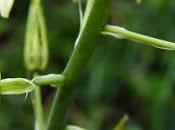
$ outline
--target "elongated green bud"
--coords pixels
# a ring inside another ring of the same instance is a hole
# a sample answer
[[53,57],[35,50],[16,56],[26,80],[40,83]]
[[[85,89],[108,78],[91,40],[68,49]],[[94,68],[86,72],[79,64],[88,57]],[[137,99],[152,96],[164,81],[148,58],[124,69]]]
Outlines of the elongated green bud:
[[11,10],[14,3],[14,0],[0,0],[0,15],[5,18],[8,18]]
[[48,45],[46,32],[46,28],[45,21],[43,15],[43,13],[40,2],[31,2],[28,18],[27,25],[25,42],[24,55],[25,64],[27,69],[27,70],[32,71],[39,70],[43,70],[47,66],[48,60]]
[[34,90],[36,86],[30,81],[26,79],[22,78],[6,78],[8,79],[4,79],[0,81],[0,94],[5,95],[20,94],[28,93]]

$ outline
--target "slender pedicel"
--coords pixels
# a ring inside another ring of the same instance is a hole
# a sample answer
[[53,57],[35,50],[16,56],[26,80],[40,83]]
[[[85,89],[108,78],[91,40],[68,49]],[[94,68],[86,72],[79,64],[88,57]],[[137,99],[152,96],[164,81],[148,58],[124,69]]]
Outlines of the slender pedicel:
[[126,39],[134,41],[140,43],[144,43],[144,44],[153,46],[161,49],[170,50],[175,50],[175,43],[159,39],[148,36],[141,34],[130,31],[122,27],[110,25],[106,25],[103,33],[104,35],[108,35],[112,36],[116,38]]

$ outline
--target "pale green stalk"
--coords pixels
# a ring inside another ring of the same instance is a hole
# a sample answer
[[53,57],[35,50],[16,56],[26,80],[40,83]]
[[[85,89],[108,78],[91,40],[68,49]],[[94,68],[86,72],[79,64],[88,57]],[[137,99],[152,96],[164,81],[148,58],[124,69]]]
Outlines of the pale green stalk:
[[[35,118],[35,130],[44,130],[45,128],[44,118],[43,114],[43,110],[41,94],[41,90],[40,86],[36,86],[36,87],[32,95],[32,100],[34,112]],[[37,75],[36,73],[35,76]]]
[[80,29],[82,27],[83,21],[83,13],[82,2],[83,1],[79,0],[78,5],[79,12],[80,22]]
[[41,95],[41,91],[39,86],[36,86],[36,90],[35,88],[33,97],[32,101],[33,99],[33,105],[35,116],[35,130],[44,130],[45,128],[43,114],[43,109],[41,108],[43,108],[42,104]]
[[65,77],[63,75],[59,74],[47,74],[49,75],[37,76],[32,80],[33,83],[40,86],[43,85],[52,85],[63,86],[65,81]]
[[130,31],[122,27],[110,25],[106,25],[104,31],[103,33],[102,31],[102,34],[107,35],[113,36],[113,37],[121,39],[126,39],[131,40],[136,42],[141,43],[148,45],[149,45],[162,49],[171,50],[175,50],[175,43],[159,39],[144,35]]

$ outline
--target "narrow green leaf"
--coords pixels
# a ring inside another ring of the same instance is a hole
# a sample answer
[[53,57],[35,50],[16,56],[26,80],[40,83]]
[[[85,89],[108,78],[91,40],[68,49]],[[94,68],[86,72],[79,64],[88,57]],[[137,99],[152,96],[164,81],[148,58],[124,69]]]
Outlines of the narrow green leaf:
[[5,95],[20,94],[28,93],[34,90],[36,86],[30,81],[26,79],[22,78],[6,78],[8,79],[4,79],[0,81],[0,94]]
[[14,3],[14,0],[0,0],[0,13],[2,17],[7,18],[8,18],[11,10]]

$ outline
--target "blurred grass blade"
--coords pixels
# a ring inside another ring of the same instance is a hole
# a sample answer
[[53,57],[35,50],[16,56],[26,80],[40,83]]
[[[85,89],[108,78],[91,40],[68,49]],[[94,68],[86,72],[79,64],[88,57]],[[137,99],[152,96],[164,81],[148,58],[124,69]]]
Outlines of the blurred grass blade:
[[124,115],[117,125],[114,127],[114,130],[124,130],[126,124],[129,119],[128,115]]
[[14,3],[14,0],[0,0],[0,13],[2,17],[7,18],[8,18],[11,10]]
[[6,78],[8,79],[4,79],[0,81],[0,94],[4,95],[19,94],[23,94],[33,91],[35,89],[35,85],[30,81],[26,79],[22,78]]
[[76,126],[70,125],[66,127],[66,130],[86,130],[86,129]]
[[106,25],[105,27],[105,31],[103,32],[102,33],[102,34],[107,35],[114,36],[112,37],[119,38],[126,39],[134,41],[140,43],[144,43],[144,44],[153,46],[157,48],[168,50],[175,50],[175,43],[159,39],[148,36],[133,32],[121,27],[117,26],[110,25]]

